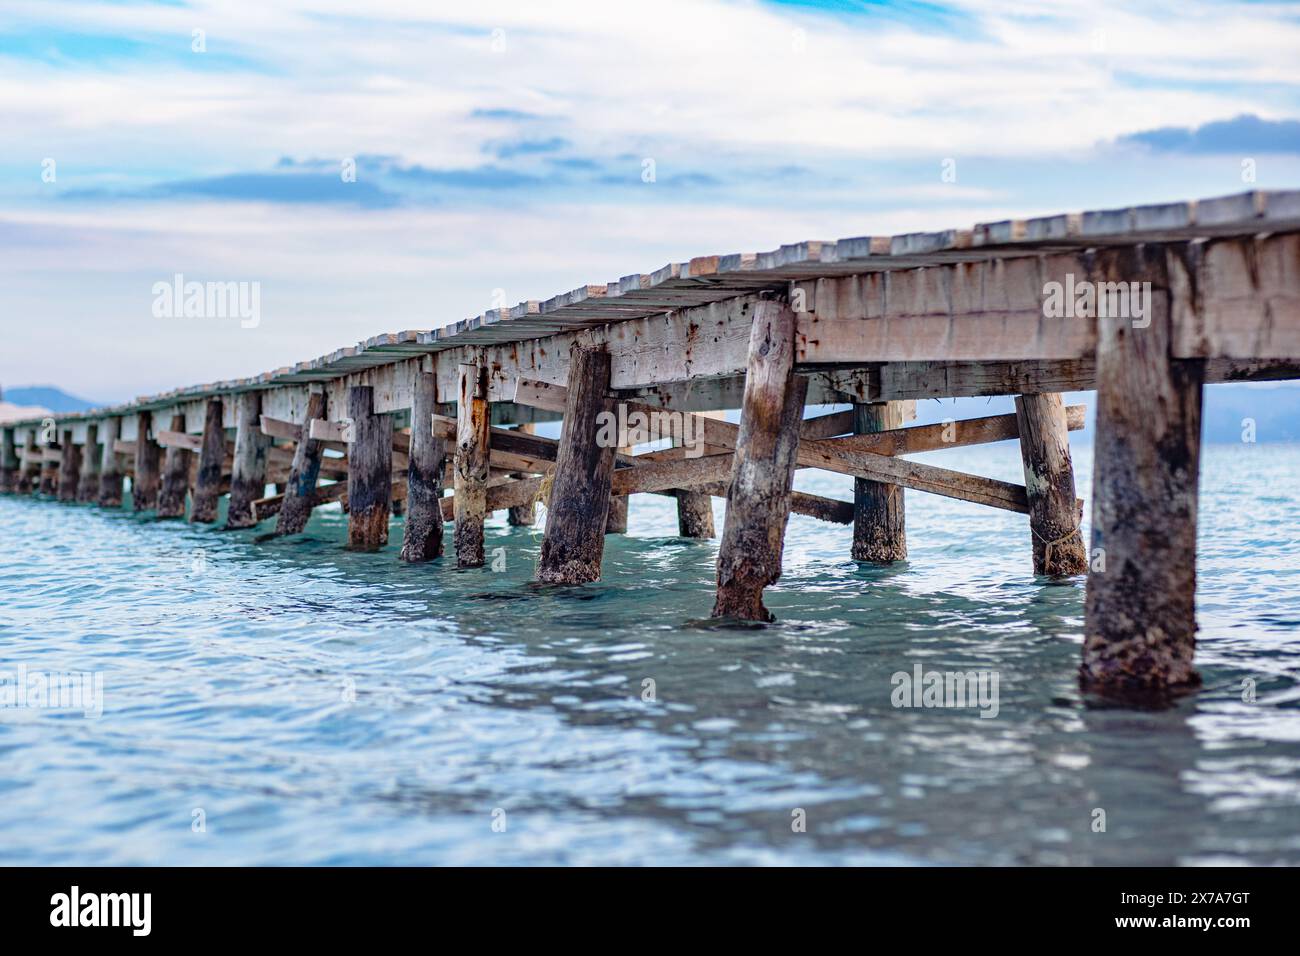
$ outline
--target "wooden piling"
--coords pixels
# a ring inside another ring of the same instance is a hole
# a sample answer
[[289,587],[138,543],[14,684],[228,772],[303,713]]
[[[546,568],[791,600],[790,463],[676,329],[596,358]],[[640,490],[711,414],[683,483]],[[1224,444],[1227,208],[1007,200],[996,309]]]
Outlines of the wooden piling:
[[1014,399],[1029,511],[1034,570],[1036,574],[1060,578],[1087,572],[1087,557],[1080,529],[1081,514],[1077,505],[1074,476],[1068,438],[1068,424],[1064,404],[1059,393],[1022,394]]
[[120,417],[110,417],[103,420],[101,427],[101,454],[99,490],[97,501],[99,506],[107,508],[120,508],[123,500],[123,476],[115,448],[120,432]]
[[[157,518],[184,518],[192,454],[190,450],[172,444],[165,449],[161,487],[158,497]],[[183,433],[185,429],[185,415],[176,413],[170,420],[170,431]]]
[[597,441],[601,413],[611,413],[614,402],[608,397],[611,369],[610,353],[575,343],[571,349],[566,405],[537,576],[539,582],[549,584],[579,584],[599,580],[616,450],[614,443],[603,446]]
[[7,493],[12,493],[18,490],[19,461],[15,441],[15,430],[11,428],[0,429],[0,492]]
[[23,452],[23,457],[19,472],[19,492],[25,494],[36,494],[39,489],[41,466],[40,458],[38,457],[41,453],[34,433],[29,430]]
[[475,364],[461,363],[458,372],[457,443],[454,459],[454,540],[458,567],[478,567],[484,565],[484,526],[490,450],[490,419],[487,399],[486,370]]
[[[851,553],[854,560],[885,564],[907,560],[904,489],[900,485],[859,478],[854,479],[854,530]],[[853,408],[854,434],[872,434],[905,427],[907,403],[899,401],[855,404]]]
[[436,559],[443,554],[443,523],[440,503],[447,446],[442,438],[434,436],[431,424],[436,405],[436,375],[422,371],[416,378],[412,408],[411,442],[407,469],[407,511],[400,561],[415,563]]
[[309,396],[304,419],[300,427],[282,504],[277,517],[276,532],[279,536],[301,533],[312,515],[325,443],[310,437],[312,420],[324,419],[326,411],[326,397],[323,391],[314,391]]
[[[524,505],[508,508],[507,521],[510,526],[532,527],[536,521],[536,503],[531,501]],[[520,434],[535,435],[535,427],[533,423],[522,423],[516,426],[514,430]],[[521,475],[512,475],[512,477],[522,478],[527,476]]]
[[95,422],[86,424],[86,436],[81,458],[81,470],[78,483],[77,501],[83,503],[93,502],[97,499],[100,488],[100,470],[101,454],[98,444],[99,427]]
[[266,461],[271,441],[270,437],[263,434],[260,428],[261,397],[259,392],[250,390],[236,395],[236,434],[226,528],[233,529],[253,527],[257,522],[252,510],[252,502],[263,497],[265,490]]
[[73,443],[71,430],[64,430],[61,436],[57,495],[60,501],[69,502],[76,502],[81,466],[81,448]]
[[[606,520],[605,533],[627,534],[630,495],[615,495],[611,498]],[[632,455],[636,449],[628,446],[618,448],[618,454]]]
[[794,374],[795,314],[785,303],[764,300],[756,306],[750,335],[744,395],[717,569],[717,596],[712,616],[758,621],[775,619],[762,603],[762,591],[780,578],[783,543],[799,443],[799,425],[803,412],[808,379]]
[[348,550],[367,552],[376,551],[387,544],[392,484],[393,429],[391,416],[375,414],[373,406],[373,388],[369,386],[351,386],[348,391],[348,411],[352,426],[352,437],[348,451]]
[[[1098,252],[1093,281],[1151,281],[1150,309],[1143,328],[1126,318],[1098,317],[1096,426],[1090,555],[1081,682],[1086,689],[1110,696],[1161,698],[1197,687],[1201,681],[1193,666],[1196,624],[1194,615],[1196,532],[1203,361],[1172,358],[1171,315],[1193,307],[1195,292],[1184,282],[1177,298],[1171,301],[1170,268],[1163,251],[1142,245]],[[1173,269],[1182,268],[1175,253],[1170,254]]]
[[140,411],[137,417],[137,434],[135,446],[135,467],[132,479],[132,500],[134,510],[138,512],[157,508],[160,485],[160,472],[161,450],[152,433],[152,413],[148,411]]
[[212,523],[218,519],[218,507],[223,476],[226,444],[223,420],[224,411],[222,398],[212,398],[206,403],[205,420],[195,485],[193,493],[189,520],[194,523]]
[[705,539],[716,536],[711,495],[707,493],[682,489],[677,489],[674,493],[677,501],[679,532],[680,537]]

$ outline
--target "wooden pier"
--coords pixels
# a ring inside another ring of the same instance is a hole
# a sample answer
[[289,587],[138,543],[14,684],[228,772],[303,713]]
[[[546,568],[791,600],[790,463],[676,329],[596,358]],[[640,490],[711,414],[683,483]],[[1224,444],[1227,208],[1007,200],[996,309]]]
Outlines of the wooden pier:
[[[1163,699],[1195,687],[1195,555],[1202,384],[1300,377],[1300,192],[1255,192],[1213,199],[988,223],[963,230],[799,243],[763,253],[700,257],[427,331],[388,333],[293,367],[138,399],[122,406],[2,425],[0,490],[120,508],[127,477],[134,509],[177,519],[215,523],[219,496],[228,495],[227,528],[251,527],[275,517],[277,535],[300,533],[315,506],[338,500],[349,514],[348,547],[371,552],[387,544],[390,513],[407,509],[400,560],[484,565],[484,517],[508,509],[512,522],[528,523],[539,500],[548,507],[537,580],[553,586],[598,580],[605,534],[625,529],[627,495],[650,492],[676,498],[682,536],[712,537],[711,497],[727,499],[719,551],[715,616],[769,621],[762,592],[780,577],[784,532],[791,512],[854,528],[846,556],[877,563],[906,559],[904,488],[1025,514],[1025,574],[1088,576],[1082,684],[1100,694]],[[1020,440],[1026,483],[1017,485],[910,460],[910,454],[1013,438]],[[1083,426],[1083,408],[1063,405],[1060,392],[1097,390],[1091,542],[1086,546],[1066,433]],[[908,426],[916,399],[1016,395],[1016,413],[938,425]],[[797,468],[824,468],[856,479],[852,502],[791,491]],[[531,422],[564,420],[559,441],[532,434]],[[851,411],[805,417],[806,405],[849,404]],[[444,556],[443,521],[455,521]],[[738,408],[738,426],[716,415]]]

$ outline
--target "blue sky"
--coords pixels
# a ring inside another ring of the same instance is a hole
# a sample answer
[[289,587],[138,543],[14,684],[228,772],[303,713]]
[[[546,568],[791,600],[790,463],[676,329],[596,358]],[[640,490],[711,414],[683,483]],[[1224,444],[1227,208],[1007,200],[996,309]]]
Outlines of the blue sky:
[[[6,348],[0,358],[0,385],[48,381],[103,400],[277,368],[384,331],[438,326],[508,304],[706,254],[761,250],[800,240],[970,225],[983,220],[1300,185],[1300,6],[1275,4],[1073,2],[884,3],[852,0],[464,3],[323,0],[57,3],[8,0],[0,27],[0,291]],[[180,271],[188,278],[261,282],[263,322],[254,330],[215,320],[154,319],[151,285]]]

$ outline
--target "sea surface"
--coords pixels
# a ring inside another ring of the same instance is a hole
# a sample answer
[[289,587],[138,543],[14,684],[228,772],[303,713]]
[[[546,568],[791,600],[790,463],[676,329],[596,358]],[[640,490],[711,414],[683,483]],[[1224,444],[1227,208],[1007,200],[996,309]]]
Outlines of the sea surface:
[[[14,705],[0,711],[0,864],[1300,864],[1300,445],[1207,446],[1203,457],[1198,588],[1202,692],[1162,712],[1101,706],[1082,697],[1075,682],[1083,623],[1083,583],[1034,579],[1025,517],[908,491],[909,562],[882,569],[849,560],[850,529],[795,516],[789,525],[784,575],[767,597],[779,623],[740,630],[709,625],[717,542],[678,539],[673,501],[648,495],[632,498],[629,535],[607,537],[602,582],[577,589],[531,589],[541,532],[489,522],[489,568],[459,571],[447,560],[419,567],[399,565],[400,518],[382,554],[345,552],[345,516],[322,509],[302,536],[255,544],[256,532],[228,532],[44,500],[0,496],[0,677],[12,691],[17,674],[89,673],[102,679],[102,713]],[[895,674],[981,670],[998,676],[997,707],[894,707]],[[1021,482],[1017,446],[1006,443],[922,456],[928,461]],[[849,498],[852,482],[826,473],[799,473],[797,488]],[[1074,448],[1081,494],[1091,488],[1088,446]]]

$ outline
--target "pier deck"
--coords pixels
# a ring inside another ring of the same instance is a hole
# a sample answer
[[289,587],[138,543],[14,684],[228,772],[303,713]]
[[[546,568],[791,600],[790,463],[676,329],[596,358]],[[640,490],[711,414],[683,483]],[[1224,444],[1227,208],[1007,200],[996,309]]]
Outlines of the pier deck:
[[[404,562],[443,557],[442,521],[456,522],[447,559],[467,567],[483,563],[483,517],[499,509],[524,522],[539,498],[549,505],[538,580],[570,585],[598,579],[604,535],[624,528],[626,495],[653,492],[677,497],[682,535],[713,536],[709,495],[728,499],[718,562],[717,616],[766,620],[761,594],[780,574],[783,532],[791,511],[854,527],[852,556],[888,562],[906,557],[903,488],[1027,514],[1026,567],[1053,577],[1087,573],[1086,634],[1080,678],[1098,693],[1164,698],[1196,686],[1194,592],[1201,385],[1213,382],[1300,378],[1300,192],[1253,192],[1214,199],[978,224],[973,229],[798,243],[769,252],[701,257],[428,330],[383,334],[316,359],[247,378],[184,388],[109,408],[2,425],[0,490],[119,506],[124,476],[131,478],[134,507],[170,517],[212,522],[218,496],[229,493],[228,526],[244,528],[276,516],[278,533],[299,533],[315,505],[340,500],[349,511],[349,546],[372,551],[386,543],[390,511],[406,508]],[[907,454],[1019,437],[1026,483],[1018,486],[909,460]],[[1059,392],[1097,390],[1097,427],[1090,545],[1084,542],[1066,432],[1082,426],[1082,409],[1063,406]],[[1016,413],[937,426],[906,426],[917,398],[1017,395]],[[807,466],[854,476],[853,502],[791,492],[793,472]],[[564,419],[559,441],[532,435],[528,423]],[[850,404],[852,411],[804,418],[805,405]],[[636,454],[636,447],[667,436],[674,446]],[[740,408],[739,426],[715,413]]]

